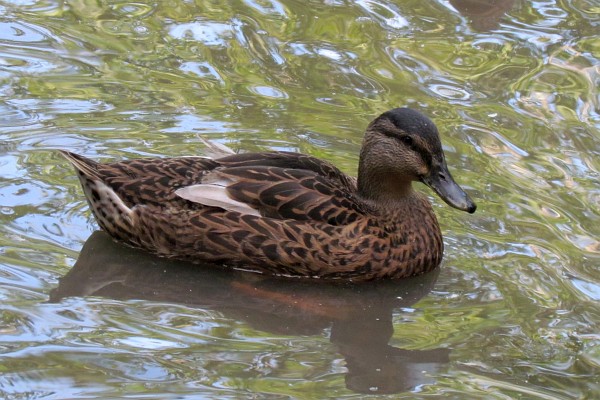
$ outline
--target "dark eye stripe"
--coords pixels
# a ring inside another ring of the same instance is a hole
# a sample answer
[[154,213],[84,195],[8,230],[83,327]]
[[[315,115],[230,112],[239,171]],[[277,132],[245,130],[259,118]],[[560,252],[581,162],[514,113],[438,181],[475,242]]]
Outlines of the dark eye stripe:
[[400,139],[405,145],[413,147],[413,141],[412,137],[408,136],[401,136]]
[[[422,146],[419,142],[414,140],[411,136],[405,134],[403,135],[399,135],[397,130],[386,129],[384,128],[380,128],[379,131],[383,134],[391,138],[401,141],[405,145],[409,147],[414,151],[420,154],[422,158],[426,165],[431,166],[432,160],[432,156],[430,152],[426,147]],[[404,142],[407,138],[411,143]]]
[[379,129],[380,132],[386,136],[390,137],[391,138],[398,139],[399,137],[397,131],[389,129]]

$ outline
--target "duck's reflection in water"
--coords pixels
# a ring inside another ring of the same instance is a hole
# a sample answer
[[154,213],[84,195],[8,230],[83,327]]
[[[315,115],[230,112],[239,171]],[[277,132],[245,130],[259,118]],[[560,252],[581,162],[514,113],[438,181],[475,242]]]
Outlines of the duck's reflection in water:
[[498,28],[502,20],[514,5],[515,0],[450,0],[450,4],[463,15],[469,19],[473,28],[478,31],[489,31]]
[[437,278],[438,270],[423,276],[398,281],[367,284],[326,284],[315,280],[305,281],[281,279],[209,266],[192,265],[158,258],[113,242],[104,232],[97,231],[88,239],[74,268],[61,279],[58,287],[51,292],[51,302],[59,302],[63,297],[80,296],[98,296],[121,300],[138,299],[161,302],[169,302],[219,311],[231,318],[244,321],[256,329],[278,334],[295,335],[319,334],[331,325],[331,341],[346,360],[346,385],[352,391],[368,393],[397,393],[433,381],[432,374],[441,369],[449,360],[449,349],[417,350],[405,350],[387,345],[395,329],[392,322],[393,310],[410,306],[429,293]]

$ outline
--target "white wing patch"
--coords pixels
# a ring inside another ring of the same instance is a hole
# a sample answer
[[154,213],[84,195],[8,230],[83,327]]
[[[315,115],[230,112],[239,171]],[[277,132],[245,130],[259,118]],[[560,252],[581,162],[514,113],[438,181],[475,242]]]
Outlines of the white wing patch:
[[230,211],[240,212],[238,213],[260,216],[258,211],[247,204],[233,199],[227,194],[226,187],[216,184],[198,184],[181,188],[175,191],[176,195],[184,199],[204,205],[208,206],[217,207]]

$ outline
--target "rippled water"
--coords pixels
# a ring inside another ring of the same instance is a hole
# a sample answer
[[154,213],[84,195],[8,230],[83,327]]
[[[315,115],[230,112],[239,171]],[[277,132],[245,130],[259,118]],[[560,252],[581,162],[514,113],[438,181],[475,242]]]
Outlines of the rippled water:
[[[394,393],[395,398],[596,398],[600,392],[600,92],[600,8],[595,0],[534,1],[504,0],[337,1],[180,1],[150,2],[0,1],[0,397],[7,398],[282,398],[363,397],[363,393]],[[473,216],[453,210],[432,196],[445,235],[446,255],[440,271],[405,283],[342,287],[299,284],[170,263],[118,246],[97,230],[71,167],[52,149],[68,149],[102,160],[209,153],[197,134],[240,151],[267,149],[300,151],[328,159],[349,173],[356,170],[363,128],[376,114],[395,106],[409,106],[427,113],[440,127],[450,169],[480,206]]]

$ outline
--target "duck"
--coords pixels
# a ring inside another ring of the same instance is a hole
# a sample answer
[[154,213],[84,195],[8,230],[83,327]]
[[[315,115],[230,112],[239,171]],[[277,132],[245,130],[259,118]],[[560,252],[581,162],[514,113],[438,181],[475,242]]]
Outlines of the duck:
[[414,182],[423,182],[450,206],[473,214],[477,206],[449,173],[437,126],[422,113],[410,108],[394,108],[379,115],[367,126],[360,151],[357,178],[349,176],[331,163],[302,153],[280,151],[231,154],[216,158],[193,156],[166,158],[145,158],[105,163],[100,163],[69,151],[60,150],[74,167],[91,210],[101,228],[116,240],[159,256],[202,264],[206,263],[278,276],[355,282],[405,278],[429,272],[441,264],[444,248],[441,230],[428,197],[412,187]]

